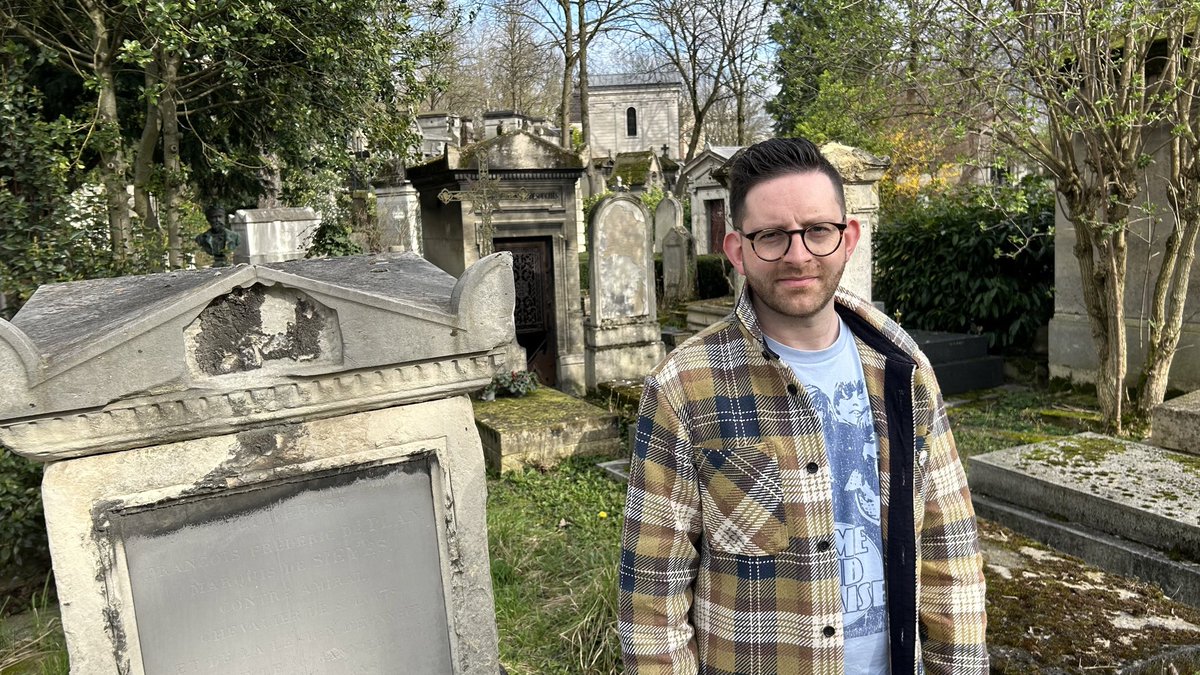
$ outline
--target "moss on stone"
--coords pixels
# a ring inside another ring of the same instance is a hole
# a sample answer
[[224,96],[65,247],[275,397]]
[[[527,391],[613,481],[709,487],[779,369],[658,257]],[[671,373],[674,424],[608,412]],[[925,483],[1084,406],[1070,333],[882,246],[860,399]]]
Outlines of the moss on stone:
[[1163,454],[1168,460],[1174,462],[1182,467],[1184,471],[1196,476],[1200,476],[1200,456],[1197,456],[1174,452]]
[[1122,442],[1104,437],[1092,436],[1074,436],[1058,442],[1049,442],[1024,450],[1021,455],[1022,459],[1063,467],[1096,466],[1111,456],[1125,452],[1126,448]]
[[1004,575],[991,565],[986,569],[988,604],[988,638],[992,659],[992,672],[1115,672],[1122,667],[1169,652],[1179,646],[1196,644],[1200,634],[1190,630],[1172,630],[1152,623],[1140,628],[1120,628],[1112,620],[1119,615],[1173,617],[1200,626],[1200,611],[1168,600],[1157,587],[1116,575],[1100,573],[1072,557],[1057,553],[1050,556],[1029,556],[1029,549],[1050,550],[991,521],[979,520],[986,558],[989,562],[1023,558],[1026,568],[1012,568]]
[[475,418],[493,429],[504,431],[532,427],[543,427],[558,423],[569,423],[574,420],[599,417],[610,414],[593,405],[552,388],[543,386],[523,397],[505,397],[490,401],[473,401]]

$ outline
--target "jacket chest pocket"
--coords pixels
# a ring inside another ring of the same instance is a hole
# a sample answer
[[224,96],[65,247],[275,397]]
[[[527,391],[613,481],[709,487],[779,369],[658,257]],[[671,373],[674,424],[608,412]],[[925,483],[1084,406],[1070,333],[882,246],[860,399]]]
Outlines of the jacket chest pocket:
[[696,452],[697,469],[700,486],[702,515],[706,539],[711,550],[734,554],[756,556],[772,555],[787,548],[789,539],[784,512],[780,467],[774,449],[765,443],[738,447],[725,447],[715,443],[713,447],[699,447]]

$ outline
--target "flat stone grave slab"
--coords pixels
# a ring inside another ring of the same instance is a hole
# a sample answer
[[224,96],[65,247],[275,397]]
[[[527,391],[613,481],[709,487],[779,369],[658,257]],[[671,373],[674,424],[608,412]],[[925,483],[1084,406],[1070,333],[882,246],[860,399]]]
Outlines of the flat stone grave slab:
[[1165,402],[1155,407],[1153,415],[1151,438],[1155,445],[1200,456],[1200,389]]
[[483,442],[486,463],[489,469],[500,471],[518,470],[527,466],[550,467],[571,456],[615,454],[621,450],[618,415],[549,387],[541,387],[527,396],[474,402],[475,420]]
[[1191,604],[1200,603],[1200,495],[1200,460],[1180,453],[1091,433],[1082,433],[1071,437],[1003,450],[969,458],[971,487],[979,513],[1108,569],[1159,583],[1170,596]]

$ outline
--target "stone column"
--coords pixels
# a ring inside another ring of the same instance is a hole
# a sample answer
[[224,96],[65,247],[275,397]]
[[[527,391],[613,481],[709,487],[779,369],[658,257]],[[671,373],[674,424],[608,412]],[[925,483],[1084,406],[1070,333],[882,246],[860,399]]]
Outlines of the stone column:
[[878,157],[860,149],[836,143],[827,143],[821,147],[821,151],[838,170],[843,178],[846,203],[846,218],[859,221],[861,228],[861,236],[846,268],[840,285],[868,301],[872,300],[872,235],[878,221],[879,201],[878,184],[890,163],[890,159]]
[[378,225],[381,233],[383,250],[410,251],[422,255],[422,235],[419,194],[411,184],[407,182],[401,185],[375,188]]

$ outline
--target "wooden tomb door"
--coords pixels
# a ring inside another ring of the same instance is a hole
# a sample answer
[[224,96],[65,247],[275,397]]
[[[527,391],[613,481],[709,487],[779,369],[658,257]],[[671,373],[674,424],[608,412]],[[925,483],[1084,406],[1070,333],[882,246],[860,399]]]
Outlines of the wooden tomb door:
[[553,387],[557,382],[557,335],[555,317],[554,273],[551,242],[548,238],[530,239],[505,239],[496,241],[496,250],[510,251],[513,255],[516,301],[514,313],[517,341],[526,350],[527,368],[536,373],[541,383]]
[[726,232],[725,203],[723,199],[708,200],[704,202],[708,218],[709,232],[709,254],[723,254],[723,242]]

